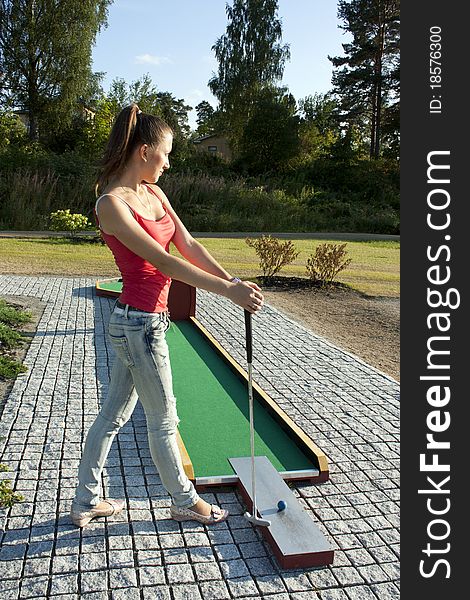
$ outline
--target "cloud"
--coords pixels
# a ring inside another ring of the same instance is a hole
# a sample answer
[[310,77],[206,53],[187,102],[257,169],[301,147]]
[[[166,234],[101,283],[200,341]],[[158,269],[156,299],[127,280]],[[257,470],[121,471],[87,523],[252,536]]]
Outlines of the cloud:
[[159,66],[163,64],[169,64],[173,62],[167,57],[158,56],[147,54],[143,54],[135,57],[135,62],[138,64],[149,64]]

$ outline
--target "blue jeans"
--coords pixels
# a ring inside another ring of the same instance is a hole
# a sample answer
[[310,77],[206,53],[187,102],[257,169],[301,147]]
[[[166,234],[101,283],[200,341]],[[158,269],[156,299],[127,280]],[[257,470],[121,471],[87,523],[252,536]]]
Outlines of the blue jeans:
[[99,504],[99,481],[106,459],[115,436],[119,430],[129,419],[139,398],[146,416],[150,451],[163,484],[177,507],[190,507],[199,500],[196,490],[184,471],[177,443],[177,426],[179,421],[176,408],[176,400],[173,394],[171,366],[165,334],[171,324],[167,313],[147,313],[115,308],[109,323],[109,336],[116,354],[112,370],[108,395],[96,419],[89,430],[79,468],[78,484],[73,502],[73,510],[82,511]]

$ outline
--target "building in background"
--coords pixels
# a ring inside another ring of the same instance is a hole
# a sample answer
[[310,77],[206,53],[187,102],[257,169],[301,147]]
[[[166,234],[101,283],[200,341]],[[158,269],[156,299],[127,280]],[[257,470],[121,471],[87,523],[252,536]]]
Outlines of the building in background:
[[196,138],[193,142],[199,152],[203,152],[215,155],[229,162],[232,160],[232,153],[227,140],[225,137],[217,134],[211,134]]

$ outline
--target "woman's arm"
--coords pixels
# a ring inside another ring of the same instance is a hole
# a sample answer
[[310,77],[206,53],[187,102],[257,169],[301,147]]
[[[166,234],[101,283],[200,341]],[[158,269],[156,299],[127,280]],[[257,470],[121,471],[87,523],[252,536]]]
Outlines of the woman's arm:
[[236,304],[253,313],[257,311],[262,305],[263,297],[261,293],[246,283],[233,283],[224,278],[205,271],[198,267],[168,253],[146,232],[138,224],[131,214],[127,206],[115,197],[107,194],[100,199],[99,210],[100,224],[104,232],[114,236],[133,252],[148,261],[166,275],[192,285],[227,297]]
[[230,281],[232,277],[216,260],[203,245],[198,242],[189,232],[171,205],[171,204],[161,188],[155,185],[150,186],[155,193],[162,201],[165,207],[170,214],[175,224],[176,230],[172,241],[182,256],[192,264],[207,272]]

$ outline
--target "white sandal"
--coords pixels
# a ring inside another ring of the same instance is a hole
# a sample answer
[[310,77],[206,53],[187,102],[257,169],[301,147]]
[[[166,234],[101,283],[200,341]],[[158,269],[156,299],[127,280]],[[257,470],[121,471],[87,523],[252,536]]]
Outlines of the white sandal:
[[188,508],[174,506],[172,504],[170,508],[170,513],[172,518],[177,521],[195,520],[204,524],[209,525],[221,522],[227,519],[229,515],[228,511],[219,507],[219,506],[212,504],[211,507],[211,515],[206,516],[196,512]]
[[77,512],[72,509],[70,514],[73,524],[81,528],[86,526],[92,519],[99,517],[110,517],[122,511],[125,506],[125,500],[106,499],[102,501],[108,504],[109,506],[103,509],[92,508],[88,511],[81,512]]

